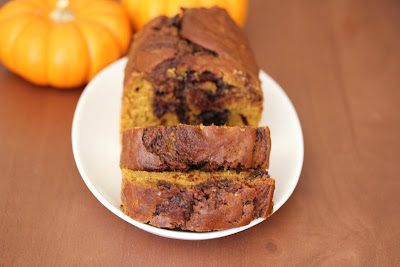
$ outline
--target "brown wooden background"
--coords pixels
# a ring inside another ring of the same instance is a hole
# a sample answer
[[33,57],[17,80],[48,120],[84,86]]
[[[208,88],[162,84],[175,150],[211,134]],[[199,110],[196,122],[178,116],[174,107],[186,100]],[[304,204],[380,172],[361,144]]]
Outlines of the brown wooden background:
[[0,66],[0,265],[127,265],[166,266],[193,265],[236,266],[264,266],[268,265],[285,266],[323,265],[360,266],[400,266],[400,48],[400,1],[358,0],[283,0],[251,0],[248,21],[245,29],[261,67],[279,82],[286,91],[296,107],[303,127],[305,142],[305,160],[302,174],[295,192],[285,205],[268,220],[253,228],[233,236],[210,241],[194,242],[171,240],[149,234],[132,226],[111,213],[91,194],[78,173],[72,154],[70,134],[74,109],[82,90],[64,91],[34,87]]

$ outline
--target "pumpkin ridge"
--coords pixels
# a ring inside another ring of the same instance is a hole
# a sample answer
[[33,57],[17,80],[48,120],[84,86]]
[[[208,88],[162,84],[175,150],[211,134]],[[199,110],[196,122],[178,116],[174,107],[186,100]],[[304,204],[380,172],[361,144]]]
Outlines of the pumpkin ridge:
[[20,16],[32,15],[35,16],[35,13],[33,12],[22,12],[24,13],[19,13],[11,15],[12,16],[7,16],[3,18],[0,17],[0,23],[2,23],[3,22],[14,18]]
[[86,72],[85,79],[86,82],[90,81],[90,70],[92,67],[92,63],[90,51],[86,37],[81,30],[80,27],[78,27],[76,23],[76,19],[75,18],[75,22],[73,25],[74,28],[76,28],[80,36],[84,41],[88,58],[88,64]]
[[[98,61],[97,64],[94,63],[96,60],[96,54],[93,54],[89,51],[91,51],[91,44],[93,44],[91,39],[87,35],[86,37],[85,31],[81,28],[85,26],[90,28],[91,27],[96,27],[101,31],[104,33],[100,34],[95,34],[96,36],[103,35],[108,37],[105,37],[99,38],[103,40],[107,39],[109,40],[105,43],[113,43],[108,46],[115,48],[117,50],[116,52],[118,59],[121,55],[121,53],[119,45],[117,41],[114,36],[106,29],[104,32],[104,27],[101,25],[91,20],[83,19],[79,19],[77,24],[75,25],[79,28],[83,35],[87,45],[89,52],[89,57],[92,65],[89,68],[89,79],[90,79],[103,68],[107,65],[113,62],[114,61],[106,60],[101,60],[103,61],[101,69],[98,69]],[[94,75],[93,73],[94,70]]]
[[[6,62],[5,59],[8,56],[5,56],[6,52],[13,51],[13,49],[8,49],[6,48],[14,47],[15,42],[24,28],[28,26],[31,22],[35,20],[36,18],[32,16],[30,20],[28,20],[25,22],[26,24],[22,26],[15,36],[14,41],[10,44],[12,45],[5,46],[3,41],[2,47],[1,45],[0,50],[0,58],[4,65],[14,72],[16,72],[14,67],[14,63],[12,52],[8,53],[11,54],[8,58],[8,59],[11,59]],[[11,20],[13,20],[17,17],[15,16],[14,16],[8,20],[6,20],[0,21],[0,28],[5,26],[1,26],[2,24],[7,23]],[[5,50],[10,50],[8,51]]]
[[[20,39],[22,35],[20,34],[24,31],[38,18],[33,17],[32,18],[29,22],[24,25],[16,35],[17,36],[12,43],[11,47],[15,47],[16,42],[17,44],[18,39]],[[12,49],[12,51],[11,62],[10,62],[12,66],[9,68],[16,72],[19,76],[23,76],[17,71],[17,68],[15,68],[16,64],[15,63],[16,57],[15,52],[16,54],[15,49]]]
[[74,22],[62,23],[54,24],[53,30],[49,36],[50,39],[48,43],[49,46],[48,51],[49,51],[47,61],[48,67],[47,71],[49,76],[48,84],[53,87],[62,89],[75,88],[85,83],[88,73],[87,67],[89,64],[89,58],[87,54],[87,50],[85,48],[85,39],[81,38],[81,33],[77,30]]
[[51,32],[52,32],[54,28],[54,24],[50,24],[49,27],[50,27],[48,33],[46,37],[45,44],[45,61],[46,63],[44,67],[45,75],[46,84],[49,85],[50,85],[49,81],[50,79],[48,74],[48,70],[49,66],[47,63],[49,56],[49,47]]
[[113,38],[116,42],[118,47],[119,47],[119,54],[120,56],[124,53],[123,48],[120,43],[119,40],[118,36],[116,36],[112,30],[105,24],[100,22],[100,21],[95,19],[87,18],[81,19],[81,18],[79,19],[85,21],[85,20],[98,25],[107,31]]
[[35,6],[30,3],[22,2],[23,3],[12,1],[7,3],[0,9],[0,22],[13,18],[16,16],[23,15],[35,15]]
[[[23,37],[25,32],[29,32],[27,29],[33,25],[43,23],[41,24],[47,25],[47,21],[44,18],[38,17],[37,18],[32,20],[33,22],[29,23],[19,32],[18,36],[13,44],[14,49],[13,50],[12,61],[13,59],[13,65],[17,67],[15,72],[21,77],[38,85],[43,86],[47,83],[44,80],[40,81],[37,80],[31,76],[29,75],[27,71],[20,71],[22,65],[19,65],[15,62],[21,62],[21,60],[18,60],[18,56],[17,55],[18,51],[15,46],[20,42],[19,40]],[[37,67],[37,64],[34,65]]]

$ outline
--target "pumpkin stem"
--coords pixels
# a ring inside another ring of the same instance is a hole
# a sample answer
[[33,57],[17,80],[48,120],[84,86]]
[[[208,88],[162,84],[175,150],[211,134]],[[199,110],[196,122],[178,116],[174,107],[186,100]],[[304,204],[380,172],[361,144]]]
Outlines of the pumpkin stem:
[[58,22],[64,22],[69,21],[74,19],[74,14],[69,10],[68,9],[69,4],[69,0],[58,0],[56,3],[56,7],[54,11],[50,13],[50,17],[54,20]]

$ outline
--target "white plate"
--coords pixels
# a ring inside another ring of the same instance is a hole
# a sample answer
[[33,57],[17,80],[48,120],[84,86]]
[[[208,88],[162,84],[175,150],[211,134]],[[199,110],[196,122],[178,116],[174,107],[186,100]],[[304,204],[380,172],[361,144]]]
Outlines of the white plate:
[[[263,221],[265,219],[256,219],[246,226],[220,231],[201,233],[179,231],[162,229],[138,222],[125,215],[120,209],[120,198],[121,174],[119,166],[120,149],[119,124],[124,71],[127,59],[123,58],[104,69],[87,85],[80,98],[76,108],[72,126],[72,140],[73,152],[78,169],[87,186],[100,202],[116,215],[139,228],[154,234],[171,238],[187,240],[201,240],[217,238],[233,234],[249,228]],[[277,83],[262,70],[259,75],[264,93],[264,108],[260,125],[270,127],[272,144],[269,173],[276,181],[276,188],[273,199],[275,212],[285,203],[295,189],[302,169],[304,150],[302,130],[297,114],[291,102],[285,93]]]

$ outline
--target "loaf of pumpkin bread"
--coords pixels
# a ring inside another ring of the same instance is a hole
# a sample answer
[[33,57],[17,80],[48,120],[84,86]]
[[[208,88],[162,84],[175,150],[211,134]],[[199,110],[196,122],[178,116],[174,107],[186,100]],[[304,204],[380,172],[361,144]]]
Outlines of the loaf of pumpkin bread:
[[204,171],[212,171],[222,169],[228,169],[245,170],[249,171],[259,169],[267,169],[269,166],[269,157],[271,146],[269,127],[261,127],[239,126],[235,127],[221,126],[202,126],[178,125],[176,126],[160,126],[138,127],[124,130],[122,139],[121,168],[127,168],[132,170],[151,171],[186,171],[190,169],[196,169]]
[[241,126],[257,126],[261,117],[263,97],[258,76],[259,70],[247,39],[242,31],[229,16],[225,10],[217,7],[207,8],[183,9],[181,14],[171,18],[161,16],[154,19],[142,28],[134,37],[129,54],[125,74],[121,118],[121,132],[126,129],[139,126],[190,124]]
[[208,172],[193,170],[186,172],[157,172],[135,171],[123,168],[122,172],[123,176],[121,196],[122,202],[121,206],[124,213],[137,221],[164,228],[187,230],[201,232],[226,229],[243,226],[258,218],[266,218],[272,213],[273,207],[272,199],[275,186],[275,181],[269,177],[267,171],[263,170],[252,172],[243,171],[239,173],[233,170]]
[[208,9],[202,8],[183,9],[181,14],[171,18],[162,16],[154,19],[135,35],[129,54],[125,74],[121,116],[122,149],[120,165],[122,170],[121,206],[125,214],[138,221],[158,227],[195,231],[200,232],[226,229],[243,226],[258,218],[266,218],[272,213],[275,182],[267,173],[271,143],[268,126],[256,128],[261,117],[263,97],[258,76],[259,71],[247,40],[240,28],[234,23],[225,10],[216,7]]

